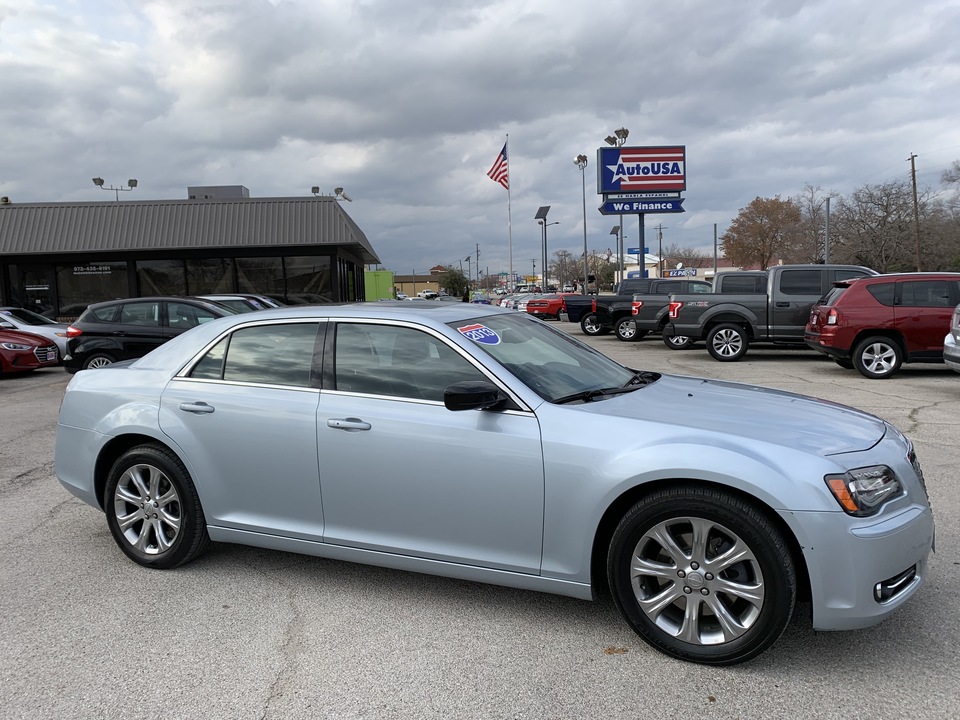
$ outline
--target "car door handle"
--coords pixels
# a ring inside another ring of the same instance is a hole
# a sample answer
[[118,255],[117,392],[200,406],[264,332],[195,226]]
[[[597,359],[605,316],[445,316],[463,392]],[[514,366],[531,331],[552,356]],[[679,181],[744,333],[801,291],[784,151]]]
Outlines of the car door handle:
[[788,302],[776,302],[775,305],[777,307],[790,307],[790,303]]
[[182,402],[179,406],[180,410],[196,414],[202,414],[213,413],[215,409],[214,407],[204,402],[188,403],[190,402]]
[[336,429],[342,429],[348,431],[355,431],[370,430],[372,427],[370,423],[363,421],[358,418],[332,418],[327,421],[327,426]]

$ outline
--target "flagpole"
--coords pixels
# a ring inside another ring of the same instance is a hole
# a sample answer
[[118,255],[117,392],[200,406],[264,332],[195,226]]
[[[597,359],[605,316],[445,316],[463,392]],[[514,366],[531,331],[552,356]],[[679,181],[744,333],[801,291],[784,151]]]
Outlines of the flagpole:
[[510,154],[509,147],[509,134],[506,134],[505,146],[507,147],[507,153],[508,163],[507,170],[508,210],[508,245],[509,267],[509,277],[507,285],[507,289],[511,291],[514,290],[514,279],[512,249],[512,218],[511,195],[511,191],[509,179],[509,170],[510,172],[509,161]]

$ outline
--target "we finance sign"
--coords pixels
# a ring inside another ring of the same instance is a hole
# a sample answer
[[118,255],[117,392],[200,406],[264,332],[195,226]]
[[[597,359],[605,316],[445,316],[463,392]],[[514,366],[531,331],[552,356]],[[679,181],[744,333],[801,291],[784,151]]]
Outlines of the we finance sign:
[[598,193],[604,195],[626,193],[646,193],[666,191],[684,191],[686,187],[685,146],[670,146],[666,147],[640,147],[598,148]]

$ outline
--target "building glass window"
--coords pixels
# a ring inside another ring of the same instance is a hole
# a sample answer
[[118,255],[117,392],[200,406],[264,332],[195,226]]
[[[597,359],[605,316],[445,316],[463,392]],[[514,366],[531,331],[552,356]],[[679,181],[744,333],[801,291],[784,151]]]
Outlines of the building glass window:
[[257,294],[262,294],[283,300],[286,292],[284,283],[283,264],[281,257],[242,257],[236,259],[237,275],[238,279],[237,292]]
[[232,258],[211,258],[207,259],[186,259],[187,286],[190,294],[194,295],[209,294],[228,294],[234,291],[234,262]]
[[185,269],[183,260],[174,260],[145,260],[136,262],[136,271],[140,296],[161,295],[168,295],[179,296],[187,294]]
[[123,261],[114,261],[100,262],[93,261],[64,266],[57,266],[57,285],[59,292],[59,316],[68,316],[77,317],[89,304],[106,300],[128,297],[129,293],[127,262]]
[[292,299],[301,299],[308,303],[313,304],[332,301],[331,266],[331,256],[293,256],[284,259],[286,275],[286,289],[288,297]]

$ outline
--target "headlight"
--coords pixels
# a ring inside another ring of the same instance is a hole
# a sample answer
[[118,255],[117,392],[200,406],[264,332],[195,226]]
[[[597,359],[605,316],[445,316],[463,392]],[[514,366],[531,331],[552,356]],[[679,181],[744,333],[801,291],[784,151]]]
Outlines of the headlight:
[[10,342],[4,342],[0,343],[0,347],[4,347],[2,348],[13,351],[24,351],[31,350],[32,346],[28,345]]
[[828,475],[824,477],[829,489],[846,513],[860,517],[872,515],[877,512],[882,504],[891,498],[899,496],[903,491],[903,486],[893,470],[886,466],[879,465],[851,470],[844,474]]

